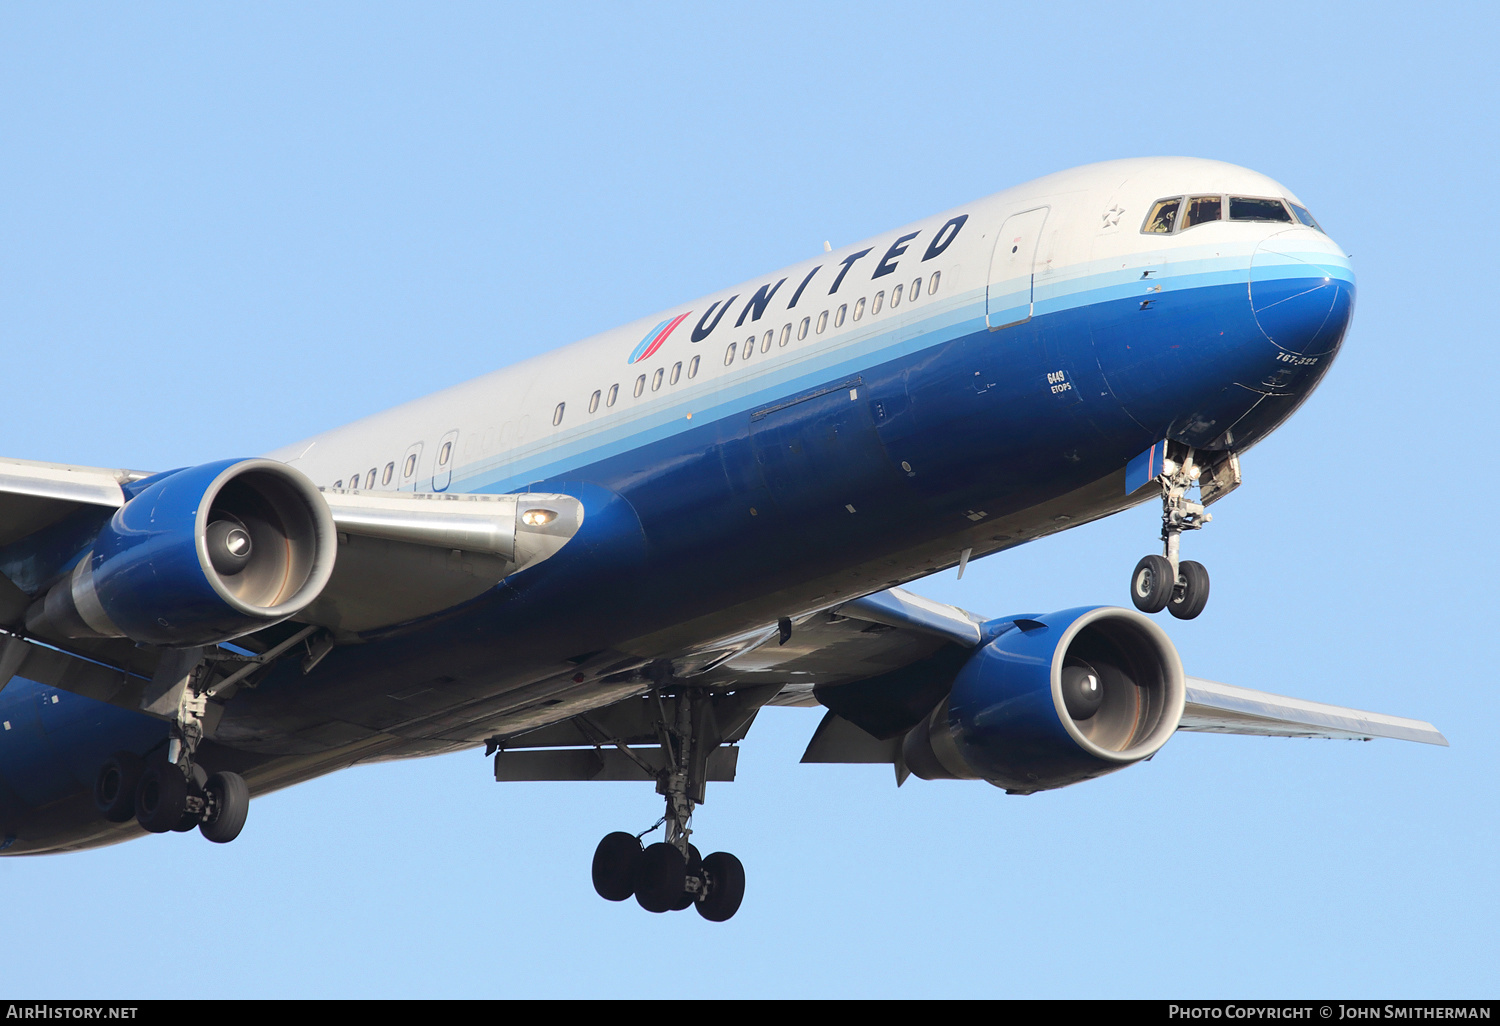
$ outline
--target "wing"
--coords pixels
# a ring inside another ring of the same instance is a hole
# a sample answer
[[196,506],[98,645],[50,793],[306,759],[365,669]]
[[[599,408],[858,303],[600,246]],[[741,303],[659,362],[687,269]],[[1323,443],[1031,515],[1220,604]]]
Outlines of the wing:
[[1188,731],[1269,736],[1361,740],[1391,738],[1447,746],[1447,739],[1428,722],[1308,701],[1190,677],[1187,681],[1187,703],[1179,729]]
[[[297,619],[341,632],[356,632],[403,622],[446,609],[479,595],[508,575],[553,555],[581,525],[582,507],[573,497],[552,495],[467,495],[323,490],[339,538],[335,572],[319,598]],[[0,464],[0,624],[17,625],[27,606],[76,561],[81,546],[98,526],[130,498],[130,485],[156,476],[142,471],[8,460]],[[531,531],[517,526],[520,507],[538,502],[562,511],[571,530]]]
[[[711,751],[704,780],[733,780],[736,766],[736,743],[744,738],[760,708],[767,705],[814,707],[838,701],[848,688],[877,701],[891,724],[928,712],[960,663],[980,637],[977,623],[962,611],[906,592],[893,590],[669,654],[674,676],[707,688],[708,714],[701,730]],[[628,698],[554,723],[490,738],[498,780],[654,780],[668,763],[659,724],[676,722],[679,697],[673,694],[638,694],[653,684],[639,675]],[[862,734],[883,753],[885,744]],[[840,761],[892,761],[887,757]]]
[[[898,589],[890,589],[827,609],[784,620],[675,654],[671,661],[676,676],[710,688],[721,729],[709,729],[713,751],[705,780],[733,780],[736,763],[734,750],[762,705],[828,707],[802,759],[810,763],[899,763],[901,737],[941,701],[956,672],[984,638],[984,617]],[[524,732],[490,739],[499,780],[655,780],[669,761],[654,725],[673,721],[676,698],[634,695],[604,708]],[[1391,738],[1447,745],[1441,733],[1425,722],[1276,695],[1188,677],[1186,707],[1178,730],[1272,736],[1353,739]]]
[[[780,689],[767,704],[830,708],[803,758],[810,762],[892,762],[898,738],[939,701],[955,670],[980,643],[986,617],[894,587],[790,622],[722,640],[684,655],[680,663],[693,677],[721,688],[780,683]],[[1344,739],[1392,738],[1446,746],[1444,735],[1424,721],[1320,703],[1189,677],[1185,710],[1178,730],[1268,736]]]
[[[1189,677],[1185,709],[1178,730],[1245,735],[1365,740],[1389,738],[1446,746],[1449,742],[1428,722],[1300,699]],[[960,608],[928,600],[897,588],[838,606],[835,615],[887,626],[905,634],[944,638],[949,645],[970,650],[978,644],[984,618]],[[819,700],[832,709],[809,746],[803,761],[850,762],[891,762],[894,731],[881,730],[859,698],[864,682],[855,681],[818,693]],[[839,716],[841,702],[848,708],[845,716]]]
[[[491,589],[507,576],[550,557],[572,538],[582,523],[583,507],[574,497],[557,495],[442,495],[395,492],[318,491],[308,484],[307,492],[326,503],[337,535],[333,572],[318,597],[288,621],[237,639],[233,648],[213,652],[227,676],[215,689],[222,690],[306,639],[314,660],[338,639],[362,631],[403,623],[450,608]],[[130,708],[147,707],[164,649],[125,638],[60,631],[37,611],[52,608],[49,596],[74,586],[99,529],[142,489],[169,474],[4,459],[0,464],[0,631],[7,636],[0,654],[0,689],[17,673],[46,684]],[[535,524],[522,515],[543,511],[547,519]]]

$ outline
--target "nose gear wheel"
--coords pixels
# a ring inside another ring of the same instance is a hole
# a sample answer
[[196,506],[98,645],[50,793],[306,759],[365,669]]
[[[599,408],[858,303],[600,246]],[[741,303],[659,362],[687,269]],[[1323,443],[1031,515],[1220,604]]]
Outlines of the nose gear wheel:
[[[1137,564],[1131,576],[1131,599],[1136,608],[1146,613],[1157,613],[1165,609],[1179,619],[1193,619],[1203,612],[1209,596],[1209,575],[1202,563],[1180,560],[1181,535],[1185,531],[1200,530],[1213,518],[1205,509],[1205,503],[1189,500],[1188,493],[1198,483],[1204,468],[1195,461],[1195,450],[1178,444],[1164,462],[1164,470],[1155,479],[1161,490],[1163,555],[1146,555]],[[1233,464],[1236,485],[1238,481],[1238,461]],[[1209,501],[1225,493],[1215,490]]]

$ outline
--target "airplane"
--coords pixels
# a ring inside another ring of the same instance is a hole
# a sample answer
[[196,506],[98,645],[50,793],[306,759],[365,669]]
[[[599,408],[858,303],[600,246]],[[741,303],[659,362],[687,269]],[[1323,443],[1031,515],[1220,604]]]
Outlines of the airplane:
[[[729,852],[699,853],[690,823],[709,783],[734,780],[739,745],[764,706],[823,709],[802,761],[891,765],[895,779],[969,779],[1025,795],[1086,781],[1151,758],[1176,731],[1448,743],[1431,724],[1191,678],[1155,614],[1194,619],[1209,600],[1209,573],[1181,549],[1241,481],[1240,456],[1288,418],[1326,375],[1350,324],[1356,287],[1348,258],[1292,192],[1259,172],[1207,159],[1112,160],[1050,175],[773,272],[267,454],[157,472],[0,460],[0,850],[9,855],[77,851],[153,833],[198,831],[211,842],[230,842],[244,829],[251,797],[356,764],[486,747],[497,781],[653,781],[666,809],[651,830],[608,834],[593,855],[592,883],[603,898],[727,921],[745,897],[745,867]],[[1129,573],[1130,608],[1101,605],[993,616],[922,598],[905,584],[1147,502],[1162,506],[1161,544]]]

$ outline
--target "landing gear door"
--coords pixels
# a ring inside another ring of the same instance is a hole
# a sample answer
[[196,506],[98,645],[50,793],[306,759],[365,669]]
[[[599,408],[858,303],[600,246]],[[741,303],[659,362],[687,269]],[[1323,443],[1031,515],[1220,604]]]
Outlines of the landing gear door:
[[1044,206],[1013,215],[1004,222],[998,234],[990,263],[987,281],[987,325],[991,331],[1028,321],[1032,314],[1035,255],[1049,208]]

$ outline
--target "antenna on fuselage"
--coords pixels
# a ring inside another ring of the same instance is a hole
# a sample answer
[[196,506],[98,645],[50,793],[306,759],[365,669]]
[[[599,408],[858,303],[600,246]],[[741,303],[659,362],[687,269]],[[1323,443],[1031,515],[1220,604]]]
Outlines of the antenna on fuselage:
[[831,245],[829,241],[825,240],[824,245],[824,252],[831,252]]

